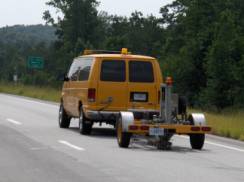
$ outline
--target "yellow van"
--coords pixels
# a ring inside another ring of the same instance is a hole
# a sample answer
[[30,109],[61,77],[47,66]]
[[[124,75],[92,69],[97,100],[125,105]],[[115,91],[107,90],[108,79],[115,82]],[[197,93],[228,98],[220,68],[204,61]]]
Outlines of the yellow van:
[[162,82],[162,77],[158,61],[153,57],[138,55],[133,55],[127,52],[127,49],[123,48],[121,52],[99,51],[85,51],[84,55],[74,59],[72,64],[66,77],[65,77],[62,91],[60,108],[59,113],[59,126],[62,128],[69,128],[71,118],[79,118],[79,129],[81,134],[90,134],[92,129],[92,125],[96,122],[100,123],[104,122],[115,126],[116,120],[121,110],[122,111],[132,111],[134,115],[135,119],[150,118],[156,115],[159,115],[160,105],[160,85]]

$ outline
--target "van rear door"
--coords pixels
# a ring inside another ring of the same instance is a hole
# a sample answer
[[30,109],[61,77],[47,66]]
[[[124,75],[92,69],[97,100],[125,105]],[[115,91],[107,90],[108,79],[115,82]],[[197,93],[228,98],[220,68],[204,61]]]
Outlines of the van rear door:
[[101,110],[119,111],[124,110],[126,109],[127,105],[127,96],[128,98],[127,89],[128,85],[126,81],[126,61],[124,60],[103,60],[101,61],[100,72],[100,78],[98,84],[97,100],[98,102],[97,103]]
[[136,60],[129,60],[129,81],[128,85],[129,99],[128,107],[129,109],[142,110],[146,109],[155,110],[157,109],[158,101],[158,89],[155,71],[155,66],[153,62],[154,61]]

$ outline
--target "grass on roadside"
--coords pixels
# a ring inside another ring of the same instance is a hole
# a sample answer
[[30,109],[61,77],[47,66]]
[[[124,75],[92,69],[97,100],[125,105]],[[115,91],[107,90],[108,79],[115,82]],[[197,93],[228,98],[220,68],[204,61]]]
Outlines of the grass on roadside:
[[[233,111],[223,111],[222,113],[204,112],[205,115],[207,120],[208,125],[212,126],[213,130],[213,134],[232,138],[244,141],[244,111],[240,111],[237,110]],[[2,83],[0,81],[0,92],[24,96],[50,101],[54,101],[58,102],[60,98],[60,90],[48,87],[41,87],[27,86],[19,84],[18,85]],[[200,112],[202,111],[190,110],[190,112]]]
[[49,87],[46,87],[28,86],[22,84],[14,85],[15,84],[0,83],[0,93],[5,93],[18,95],[30,97],[39,99],[44,100],[53,101],[57,102],[60,100],[60,96],[61,92],[60,90]]
[[213,134],[219,135],[244,141],[244,111],[226,111],[222,113],[209,113],[211,112],[205,113],[208,124],[213,127]]
[[213,134],[226,137],[240,140],[244,141],[244,111],[240,110],[226,110],[219,113],[215,112],[204,112],[200,110],[193,110],[195,109],[188,111],[190,112],[199,112],[204,113],[207,121],[207,124],[212,127],[212,132]]

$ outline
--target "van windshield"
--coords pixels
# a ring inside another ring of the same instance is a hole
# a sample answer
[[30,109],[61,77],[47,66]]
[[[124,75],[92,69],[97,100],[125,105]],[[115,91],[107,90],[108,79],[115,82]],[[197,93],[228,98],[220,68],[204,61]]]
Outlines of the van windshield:
[[132,82],[146,82],[151,83],[149,82],[154,82],[154,78],[153,69],[152,63],[148,61],[130,61],[129,64],[129,81]]

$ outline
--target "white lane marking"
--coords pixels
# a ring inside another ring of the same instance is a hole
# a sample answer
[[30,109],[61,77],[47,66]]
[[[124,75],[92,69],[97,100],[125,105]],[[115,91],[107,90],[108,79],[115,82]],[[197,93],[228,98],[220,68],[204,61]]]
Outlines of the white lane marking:
[[22,123],[18,121],[8,118],[7,120],[6,118],[7,121],[13,124],[18,125],[22,125]]
[[41,150],[45,150],[49,148],[47,147],[33,147],[29,149],[35,151]]
[[53,107],[57,108],[58,106],[59,105],[54,105],[50,103],[41,102],[40,100],[40,102],[38,101],[31,100],[25,99],[23,99],[23,102],[34,104],[39,104],[40,105]]
[[244,152],[244,149],[242,149],[238,148],[225,145],[220,144],[207,141],[205,141],[205,143],[216,146],[228,149],[237,151],[242,152]]
[[72,144],[68,142],[63,140],[59,140],[58,142],[65,145],[70,147],[79,151],[85,151],[85,149]]
[[37,98],[37,100],[30,100],[32,99],[36,99],[34,98],[27,97],[25,96],[11,95],[5,94],[1,94],[1,95],[10,97],[11,99],[15,98],[13,99],[17,99],[21,100],[22,104],[24,102],[32,104],[37,104],[45,106],[49,106],[57,108],[58,107],[58,103],[55,104],[55,102],[50,102],[49,104],[47,100],[47,102],[43,101],[40,100],[39,102]]
[[[206,144],[213,145],[215,146],[224,148],[237,151],[240,152],[244,152],[244,149],[242,149],[238,148],[225,145],[213,142],[207,141],[205,141]],[[179,137],[187,139],[189,139],[189,137],[185,136],[177,136]]]

